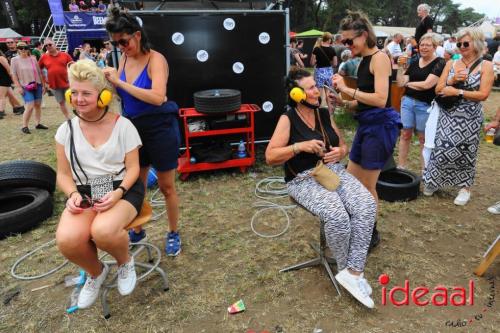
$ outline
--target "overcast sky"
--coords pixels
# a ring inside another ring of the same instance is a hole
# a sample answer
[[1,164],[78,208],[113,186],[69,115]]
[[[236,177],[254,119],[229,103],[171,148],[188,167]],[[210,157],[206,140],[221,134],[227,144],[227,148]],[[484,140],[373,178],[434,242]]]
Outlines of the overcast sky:
[[454,3],[461,4],[461,9],[468,8],[466,7],[471,7],[475,9],[475,11],[486,15],[491,18],[500,17],[500,6],[498,0],[452,0]]

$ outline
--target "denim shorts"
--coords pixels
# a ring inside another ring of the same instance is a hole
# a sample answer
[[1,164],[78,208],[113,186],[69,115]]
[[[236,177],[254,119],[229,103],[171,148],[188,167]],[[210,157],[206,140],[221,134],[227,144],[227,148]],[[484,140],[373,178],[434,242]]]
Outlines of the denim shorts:
[[354,116],[360,122],[354,138],[349,156],[349,159],[359,165],[364,169],[371,170],[375,170],[382,169],[389,158],[392,154],[399,135],[401,125],[399,115],[393,108],[373,108],[375,109],[365,110]]
[[153,166],[158,171],[163,172],[178,168],[178,162],[180,143],[180,132],[177,118],[177,114],[169,113],[160,113],[156,114],[145,115],[131,120],[138,131],[142,142],[142,146],[139,150],[139,159],[141,167]]
[[415,128],[418,132],[425,133],[425,126],[429,115],[427,112],[431,105],[426,103],[405,95],[402,99],[401,104],[401,118],[404,129],[410,129]]
[[37,89],[34,91],[29,91],[24,88],[23,89],[23,98],[25,102],[26,103],[30,103],[36,101],[40,101],[42,98],[42,86],[41,84],[37,84]]

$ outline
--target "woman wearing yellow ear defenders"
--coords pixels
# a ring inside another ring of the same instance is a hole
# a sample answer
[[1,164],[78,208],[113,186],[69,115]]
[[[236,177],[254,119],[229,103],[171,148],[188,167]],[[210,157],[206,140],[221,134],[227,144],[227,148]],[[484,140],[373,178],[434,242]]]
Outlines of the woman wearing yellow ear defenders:
[[128,252],[128,235],[125,228],[140,211],[144,197],[144,187],[139,178],[139,156],[138,151],[142,144],[137,131],[130,121],[118,113],[119,109],[113,99],[113,89],[102,72],[92,60],[80,60],[69,67],[68,72],[70,87],[65,96],[71,104],[77,116],[61,125],[56,133],[57,179],[58,187],[68,198],[57,229],[56,236],[57,245],[62,254],[72,262],[86,271],[89,276],[78,298],[78,308],[86,308],[92,305],[98,297],[99,290],[109,270],[107,266],[98,259],[97,249],[105,251],[115,258],[118,264],[118,290],[123,295],[130,294],[136,285],[136,276],[133,259]]
[[[375,307],[370,295],[371,289],[363,274],[373,227],[375,221],[376,205],[373,197],[368,190],[339,163],[348,153],[346,145],[337,127],[327,111],[319,108],[319,99],[320,93],[312,76],[308,71],[298,69],[290,71],[288,80],[294,87],[289,90],[291,108],[281,116],[265,153],[267,163],[271,165],[284,165],[288,193],[296,201],[315,215],[321,217],[325,223],[325,234],[328,245],[335,253],[338,271],[337,279],[347,276],[349,283],[346,289],[363,304],[370,308]],[[314,178],[311,174],[318,161],[322,161],[330,171],[328,178],[336,178],[330,172],[335,173],[340,180],[340,185],[334,190],[327,189]]]

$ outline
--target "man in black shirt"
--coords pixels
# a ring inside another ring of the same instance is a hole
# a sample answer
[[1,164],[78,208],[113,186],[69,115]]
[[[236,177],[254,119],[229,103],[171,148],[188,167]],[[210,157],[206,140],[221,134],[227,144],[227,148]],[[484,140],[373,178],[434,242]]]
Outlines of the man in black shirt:
[[416,26],[415,38],[417,42],[418,45],[419,42],[421,37],[425,34],[429,32],[432,32],[433,26],[433,20],[429,15],[430,10],[430,6],[426,4],[420,4],[417,8],[417,13],[421,20],[417,27]]
[[13,39],[10,38],[6,40],[6,44],[8,49],[5,53],[5,55],[7,59],[9,62],[10,64],[10,60],[14,57],[18,55],[18,53],[16,43]]

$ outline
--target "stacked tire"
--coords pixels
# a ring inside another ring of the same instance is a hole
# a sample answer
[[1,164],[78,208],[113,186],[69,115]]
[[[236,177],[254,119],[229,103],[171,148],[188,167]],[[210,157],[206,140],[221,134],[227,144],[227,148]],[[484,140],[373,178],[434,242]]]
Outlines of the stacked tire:
[[52,216],[53,210],[53,202],[52,195],[55,189],[56,177],[55,171],[49,166],[40,162],[24,160],[14,160],[0,163],[0,239],[16,234],[28,231],[34,228],[44,221]]

